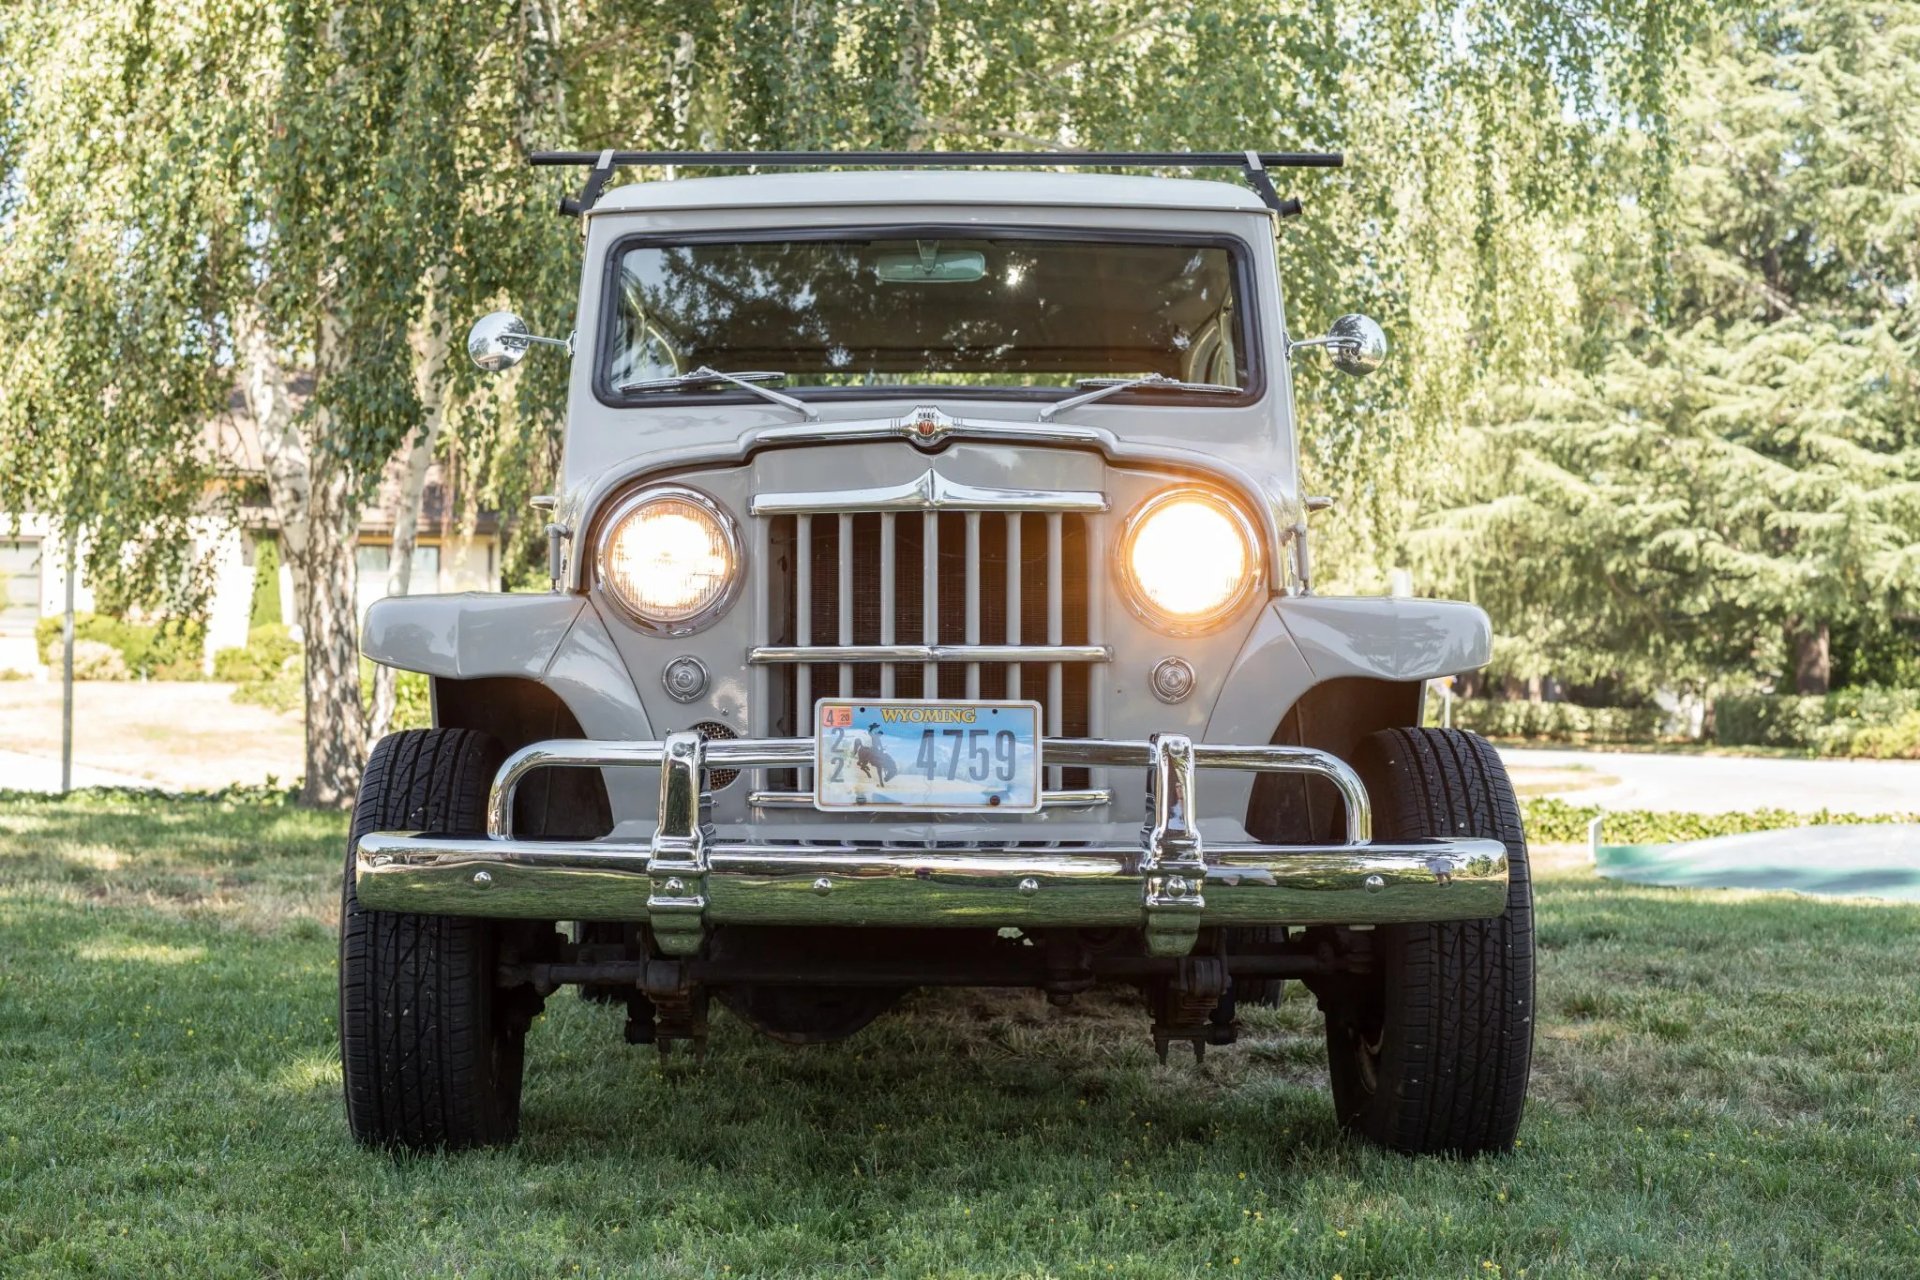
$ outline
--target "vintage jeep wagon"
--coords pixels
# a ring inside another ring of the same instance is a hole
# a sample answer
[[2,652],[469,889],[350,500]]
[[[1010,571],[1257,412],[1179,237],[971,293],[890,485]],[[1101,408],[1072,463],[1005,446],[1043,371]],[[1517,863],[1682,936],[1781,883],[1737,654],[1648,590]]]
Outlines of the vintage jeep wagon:
[[[1531,894],[1517,804],[1496,754],[1473,734],[1419,728],[1425,681],[1487,662],[1489,621],[1467,603],[1313,594],[1307,518],[1290,385],[1300,354],[1365,373],[1386,351],[1378,326],[1352,315],[1311,341],[1291,341],[1279,281],[1286,254],[1270,167],[1339,162],[1324,156],[600,155],[535,157],[586,166],[584,265],[573,338],[537,338],[505,312],[476,324],[470,350],[485,369],[511,366],[537,342],[564,347],[571,369],[562,481],[550,507],[551,593],[390,598],[368,611],[362,645],[373,661],[431,676],[435,728],[392,735],[373,747],[351,829],[341,949],[341,1032],[348,1119],[371,1144],[460,1147],[512,1140],[518,1128],[524,1037],[544,998],[566,983],[626,1005],[630,1041],[703,1046],[712,998],[759,1031],[800,1043],[848,1036],[920,985],[1029,986],[1063,1004],[1100,981],[1137,986],[1158,1048],[1231,1044],[1239,1005],[1270,1000],[1297,978],[1325,1010],[1333,1102],[1345,1126],[1404,1152],[1496,1152],[1512,1145],[1528,1081],[1533,997]],[[601,191],[615,165],[684,162],[893,166],[657,182]],[[962,164],[1244,165],[1251,188],[1224,182],[933,167]]]

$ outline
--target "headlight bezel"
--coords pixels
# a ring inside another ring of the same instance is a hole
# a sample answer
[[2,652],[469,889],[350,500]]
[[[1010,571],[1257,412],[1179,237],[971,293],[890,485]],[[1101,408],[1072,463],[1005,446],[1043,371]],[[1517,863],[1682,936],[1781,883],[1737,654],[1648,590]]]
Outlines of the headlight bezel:
[[[737,598],[746,576],[744,544],[737,521],[723,505],[702,491],[682,485],[654,485],[635,490],[614,503],[601,520],[595,546],[595,583],[599,591],[612,600],[628,619],[650,633],[661,636],[686,636],[705,629],[724,615]],[[646,506],[661,501],[679,501],[700,510],[714,521],[726,548],[729,565],[728,579],[719,592],[698,610],[683,617],[661,617],[649,613],[620,590],[610,566],[617,535],[625,522]]]
[[[1155,492],[1135,506],[1122,523],[1112,559],[1113,572],[1124,600],[1135,614],[1157,630],[1172,636],[1197,636],[1217,631],[1232,621],[1258,591],[1265,577],[1265,553],[1258,527],[1239,501],[1225,492],[1197,483],[1180,483]],[[1136,541],[1153,517],[1173,504],[1196,500],[1223,515],[1242,542],[1245,553],[1245,569],[1235,590],[1218,605],[1202,614],[1175,614],[1157,605],[1134,574],[1132,559]]]

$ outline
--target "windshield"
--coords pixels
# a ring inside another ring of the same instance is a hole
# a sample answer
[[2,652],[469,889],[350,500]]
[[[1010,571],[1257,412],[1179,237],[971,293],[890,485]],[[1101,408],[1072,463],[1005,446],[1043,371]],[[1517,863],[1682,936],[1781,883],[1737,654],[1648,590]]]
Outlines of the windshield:
[[620,253],[615,280],[611,337],[603,359],[603,386],[610,389],[707,367],[727,371],[782,371],[789,387],[1072,387],[1078,380],[1148,375],[1245,389],[1250,383],[1233,254],[1218,244],[1187,244],[970,232],[838,239],[784,239],[678,244],[649,243]]

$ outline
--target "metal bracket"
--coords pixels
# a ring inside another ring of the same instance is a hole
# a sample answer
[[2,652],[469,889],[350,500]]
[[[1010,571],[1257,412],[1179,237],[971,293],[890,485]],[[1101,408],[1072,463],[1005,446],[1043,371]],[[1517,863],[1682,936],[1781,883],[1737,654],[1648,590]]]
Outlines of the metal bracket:
[[1193,809],[1196,771],[1192,741],[1183,734],[1154,734],[1148,739],[1150,752],[1146,820],[1141,837],[1141,858],[1148,953],[1157,956],[1180,956],[1192,953],[1205,905],[1203,888],[1207,872],[1201,836]]
[[1302,202],[1297,198],[1283,198],[1279,195],[1268,174],[1259,152],[1251,150],[1245,152],[1244,176],[1267,207],[1281,217],[1299,216],[1303,210]]
[[615,161],[615,151],[608,149],[600,152],[577,197],[561,197],[558,208],[562,216],[580,217],[594,206],[611,176]]
[[712,833],[703,787],[704,741],[697,732],[682,731],[667,734],[660,771],[659,824],[651,840],[647,870],[651,883],[647,907],[653,939],[661,952],[674,957],[698,954],[704,941],[703,916],[706,905],[707,844]]

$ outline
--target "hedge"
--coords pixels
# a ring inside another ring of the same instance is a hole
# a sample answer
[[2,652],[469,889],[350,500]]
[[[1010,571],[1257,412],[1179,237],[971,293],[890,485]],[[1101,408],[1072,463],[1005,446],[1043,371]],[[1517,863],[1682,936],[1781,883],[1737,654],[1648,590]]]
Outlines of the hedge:
[[[1670,843],[1751,832],[1811,826],[1920,822],[1920,814],[1849,814],[1820,810],[1809,814],[1778,809],[1759,809],[1754,811],[1704,814],[1639,810],[1607,811],[1601,835],[1608,844]],[[1545,797],[1522,801],[1523,821],[1529,842],[1587,844],[1589,824],[1604,811],[1598,806],[1573,804],[1557,798]]]
[[1920,689],[1862,687],[1809,696],[1773,695],[1722,697],[1714,703],[1714,739],[1721,744],[1794,748],[1829,755],[1871,754],[1879,756],[1920,755]]
[[288,660],[300,654],[302,646],[291,637],[289,627],[276,623],[254,626],[249,632],[245,648],[227,648],[216,651],[213,664],[214,678],[222,682],[249,683],[272,679],[280,675]]
[[[165,619],[151,625],[93,612],[75,614],[75,640],[99,643],[118,652],[130,676],[160,680],[198,680],[204,678],[205,623],[188,619]],[[41,618],[34,629],[41,661],[51,666],[61,662],[63,616],[55,615]]]
[[1476,731],[1488,737],[1536,739],[1570,742],[1617,743],[1649,742],[1664,736],[1669,715],[1660,708],[1587,707],[1565,702],[1541,702],[1474,698],[1455,700],[1451,719],[1454,727]]

